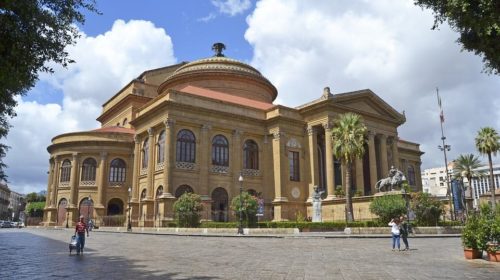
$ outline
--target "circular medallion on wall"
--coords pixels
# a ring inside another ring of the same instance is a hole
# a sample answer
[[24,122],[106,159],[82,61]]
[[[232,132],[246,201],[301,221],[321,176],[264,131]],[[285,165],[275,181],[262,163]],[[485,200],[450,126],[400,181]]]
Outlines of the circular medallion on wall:
[[298,187],[294,187],[291,192],[292,197],[296,199],[300,197],[300,191]]

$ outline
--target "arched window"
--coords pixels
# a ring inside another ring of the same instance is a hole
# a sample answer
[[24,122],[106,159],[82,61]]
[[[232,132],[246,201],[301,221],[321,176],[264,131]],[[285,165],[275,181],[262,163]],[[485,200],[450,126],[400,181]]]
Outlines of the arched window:
[[229,147],[227,139],[222,135],[218,135],[213,138],[212,145],[212,163],[213,165],[222,166],[229,166]]
[[146,197],[147,191],[148,190],[144,189],[143,190],[141,193],[141,198],[140,196],[141,200],[144,200]]
[[111,160],[109,175],[109,182],[125,182],[126,178],[126,165],[125,161],[119,158],[118,158]]
[[163,186],[160,185],[157,189],[156,194],[156,198],[159,198],[162,194],[163,196]]
[[193,189],[188,185],[180,185],[175,192],[175,197],[178,198],[183,195],[183,194],[187,192],[192,193],[193,193]]
[[142,152],[142,168],[146,168],[148,167],[149,153],[149,143],[148,138],[146,138],[143,143]]
[[176,162],[187,162],[194,163],[195,161],[196,144],[194,135],[191,131],[183,129],[179,132],[177,136],[176,157]]
[[68,159],[64,160],[61,166],[61,171],[60,182],[69,182],[70,180],[71,168],[71,164],[70,160],[66,160]]
[[415,180],[416,182],[415,175],[415,171],[413,166],[411,165],[409,165],[407,169],[408,178],[408,184],[412,186],[415,186]]
[[88,158],[83,161],[82,168],[81,181],[95,181],[96,179],[96,171],[97,163],[95,159],[91,158]]
[[244,168],[247,169],[251,169],[258,170],[259,168],[258,151],[258,147],[254,140],[248,140],[244,142],[243,155],[243,160]]
[[157,163],[159,163],[164,162],[165,148],[165,132],[166,131],[162,130],[158,137],[157,148]]

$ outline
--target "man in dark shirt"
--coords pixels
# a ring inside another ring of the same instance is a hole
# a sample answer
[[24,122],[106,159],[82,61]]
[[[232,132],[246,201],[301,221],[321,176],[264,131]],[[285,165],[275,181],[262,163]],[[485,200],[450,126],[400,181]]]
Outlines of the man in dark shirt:
[[83,254],[83,250],[85,243],[85,233],[86,231],[87,235],[88,238],[89,234],[88,228],[85,223],[84,220],[84,216],[80,216],[80,220],[76,225],[75,230],[75,234],[77,237],[77,255],[79,255],[81,250],[82,254]]

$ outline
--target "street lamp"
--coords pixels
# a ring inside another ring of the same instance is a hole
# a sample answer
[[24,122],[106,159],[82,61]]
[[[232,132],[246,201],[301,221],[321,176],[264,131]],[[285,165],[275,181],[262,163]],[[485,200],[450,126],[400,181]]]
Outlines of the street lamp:
[[66,228],[69,228],[69,223],[68,225],[69,221],[69,207],[70,203],[68,199],[68,202],[66,206]]
[[446,152],[451,150],[451,146],[446,144],[445,143],[446,136],[445,138],[444,135],[441,138],[443,145],[438,145],[438,149],[442,151],[443,151],[445,164],[446,181],[447,191],[447,195],[449,198],[450,215],[452,220],[456,220],[454,218],[454,209],[452,201],[453,201],[453,192],[450,185],[449,174],[448,167],[447,156]]
[[242,219],[243,203],[242,199],[243,183],[243,177],[240,171],[239,181],[240,183],[240,190],[239,188],[240,194],[239,192],[240,198],[240,205],[239,218],[238,235],[243,235]]
[[87,199],[88,200],[87,203],[88,208],[86,209],[88,209],[87,218],[87,224],[90,220],[90,208],[92,204],[92,202],[91,195],[89,195]]
[[132,189],[130,186],[128,189],[128,216],[127,231],[132,231],[131,218],[131,208],[130,204],[131,198],[131,193]]

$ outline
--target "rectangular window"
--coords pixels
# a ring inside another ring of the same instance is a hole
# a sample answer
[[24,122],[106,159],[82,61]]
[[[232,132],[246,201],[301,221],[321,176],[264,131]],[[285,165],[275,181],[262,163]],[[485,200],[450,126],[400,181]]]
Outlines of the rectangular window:
[[290,151],[288,154],[289,160],[290,180],[293,181],[300,181],[300,177],[299,158],[299,152]]

